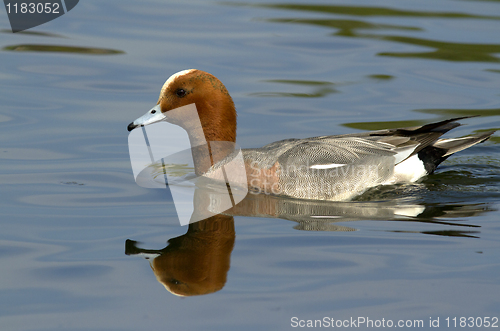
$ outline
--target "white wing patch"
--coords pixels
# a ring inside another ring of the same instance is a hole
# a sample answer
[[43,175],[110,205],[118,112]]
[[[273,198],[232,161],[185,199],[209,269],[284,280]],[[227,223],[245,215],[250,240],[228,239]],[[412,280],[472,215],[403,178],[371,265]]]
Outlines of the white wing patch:
[[313,165],[308,168],[315,169],[328,169],[340,167],[345,166],[345,164],[337,164],[331,163],[333,164],[323,164]]

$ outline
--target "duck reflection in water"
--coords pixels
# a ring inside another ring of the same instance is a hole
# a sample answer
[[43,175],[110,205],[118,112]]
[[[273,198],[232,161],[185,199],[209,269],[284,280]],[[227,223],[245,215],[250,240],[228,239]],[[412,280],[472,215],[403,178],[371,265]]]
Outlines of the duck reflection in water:
[[[405,204],[400,201],[374,202],[333,202],[293,199],[261,194],[248,194],[246,198],[237,205],[221,214],[215,215],[201,221],[189,224],[186,234],[168,240],[168,246],[159,250],[139,248],[137,241],[127,240],[125,252],[128,255],[141,255],[150,261],[151,267],[158,281],[170,292],[178,296],[189,296],[202,295],[217,292],[224,287],[230,266],[230,258],[235,240],[234,216],[268,218],[279,218],[296,222],[295,229],[310,231],[356,231],[356,228],[339,224],[359,220],[410,222],[428,223],[440,226],[441,230],[420,231],[416,233],[433,235],[477,238],[479,226],[462,222],[456,219],[478,215],[489,210],[487,204],[431,205]],[[214,201],[213,192],[197,189],[195,193],[195,209],[206,209],[209,201]],[[200,210],[194,210],[193,215],[199,215]],[[392,232],[406,232],[408,231],[388,230]],[[450,229],[442,230],[443,225]]]
[[168,246],[160,250],[151,250],[138,248],[135,241],[127,240],[126,245],[126,255],[144,254],[150,261],[151,267],[157,279],[171,293],[180,296],[186,296],[201,295],[216,292],[223,288],[226,282],[226,276],[230,266],[230,256],[234,245],[235,237],[234,220],[232,216],[218,215],[189,225],[187,233],[181,236],[168,240]]

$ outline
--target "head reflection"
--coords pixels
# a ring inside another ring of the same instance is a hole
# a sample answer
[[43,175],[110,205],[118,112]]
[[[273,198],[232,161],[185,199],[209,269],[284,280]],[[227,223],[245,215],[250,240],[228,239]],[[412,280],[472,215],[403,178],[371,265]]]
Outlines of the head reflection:
[[189,296],[209,294],[221,290],[226,282],[226,276],[230,266],[230,256],[234,245],[235,237],[234,221],[232,216],[217,215],[201,221],[190,224],[186,234],[169,240],[168,246],[160,250],[151,250],[138,248],[135,241],[127,240],[126,255],[144,254],[155,257],[150,262],[151,267],[158,281],[171,293],[178,296]]

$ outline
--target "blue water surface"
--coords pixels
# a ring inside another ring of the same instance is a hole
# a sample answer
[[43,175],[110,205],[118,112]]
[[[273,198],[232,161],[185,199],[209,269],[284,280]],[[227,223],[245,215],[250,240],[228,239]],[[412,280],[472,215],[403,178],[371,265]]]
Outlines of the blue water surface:
[[[188,233],[188,227],[180,227],[169,192],[142,188],[134,182],[127,146],[127,125],[155,105],[163,82],[173,73],[194,67],[214,74],[226,85],[238,109],[238,143],[243,147],[258,147],[276,140],[418,125],[445,118],[480,115],[466,120],[449,135],[459,136],[500,128],[500,2],[451,0],[395,1],[258,1],[174,1],[86,0],[58,19],[23,32],[12,34],[6,13],[0,16],[0,264],[0,330],[295,330],[293,321],[370,318],[375,321],[423,321],[423,329],[430,329],[430,321],[440,318],[440,328],[448,328],[446,318],[500,318],[500,148],[498,135],[445,161],[437,173],[416,184],[372,190],[354,202],[325,207],[270,199],[265,206],[287,206],[279,213],[268,210],[236,216],[225,233],[229,247],[221,258],[228,263],[219,287],[210,294],[181,298],[166,291],[141,253],[165,249],[168,240]],[[328,220],[311,218],[310,211],[325,208],[334,215]]]

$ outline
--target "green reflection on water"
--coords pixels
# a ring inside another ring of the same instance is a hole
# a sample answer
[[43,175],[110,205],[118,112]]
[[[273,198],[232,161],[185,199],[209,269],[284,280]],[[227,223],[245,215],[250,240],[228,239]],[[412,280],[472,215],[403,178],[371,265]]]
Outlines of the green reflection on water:
[[125,52],[120,50],[106,49],[100,48],[78,47],[71,46],[51,45],[24,44],[7,46],[2,49],[6,51],[25,52],[47,52],[68,53],[72,53],[94,55],[103,55],[124,54]]
[[431,48],[436,50],[425,52],[383,52],[376,54],[380,56],[388,56],[404,58],[419,58],[452,61],[498,62],[500,62],[500,59],[493,54],[500,53],[500,44],[494,44],[457,43],[431,40],[413,37],[364,34],[358,33],[355,30],[362,29],[380,29],[413,30],[417,31],[422,29],[415,27],[409,27],[394,25],[374,24],[350,20],[338,20],[334,19],[330,20],[300,19],[269,19],[270,22],[287,23],[304,24],[335,28],[339,30],[332,35],[336,36],[355,37],[359,38],[383,40],[426,47]]
[[372,79],[379,80],[383,80],[387,81],[395,78],[395,77],[391,75],[379,74],[371,74],[373,75],[368,75],[367,77]]
[[406,127],[418,126],[426,124],[431,121],[419,120],[407,120],[405,121],[395,121],[373,122],[362,122],[346,123],[341,125],[343,126],[354,129],[365,130],[377,130],[397,128]]
[[[427,114],[440,115],[444,118],[448,118],[468,116],[479,116],[483,117],[488,116],[500,116],[500,108],[492,108],[490,109],[417,109],[413,111]],[[362,122],[346,123],[341,125],[350,128],[364,130],[377,130],[395,128],[416,126],[426,124],[434,120],[408,120],[406,121],[393,121],[371,122]],[[489,128],[482,131],[488,131],[494,128]]]
[[272,83],[277,83],[294,85],[309,86],[314,87],[312,92],[308,93],[302,93],[280,92],[260,92],[249,94],[253,96],[264,97],[293,97],[312,98],[323,97],[330,94],[339,92],[332,86],[336,85],[334,83],[323,81],[297,80],[283,80],[278,79],[274,80],[265,80],[265,82]]
[[444,18],[461,18],[484,19],[500,19],[500,16],[493,16],[473,15],[464,13],[448,12],[415,11],[404,10],[380,7],[362,6],[323,5],[295,4],[285,4],[268,4],[254,5],[256,6],[269,8],[316,12],[341,15],[364,16],[385,16],[408,17],[421,17]]
[[356,37],[357,35],[356,30],[360,29],[367,30],[380,30],[385,29],[402,30],[421,31],[421,28],[407,26],[383,24],[378,24],[355,20],[326,19],[298,19],[291,18],[287,19],[267,19],[268,22],[283,23],[305,24],[338,29],[338,31],[333,34],[339,36]]
[[[355,129],[368,131],[408,127],[424,125],[437,120],[407,120],[405,121],[391,121],[369,122],[357,122],[341,124],[342,126]],[[496,116],[500,115],[500,109],[421,109],[414,111],[436,115],[442,115],[445,119],[449,118],[467,116]],[[487,127],[489,128],[476,130],[470,133],[477,134],[483,132],[494,130],[500,130],[500,128]],[[500,143],[500,137],[495,137],[493,136],[488,139],[495,143]]]
[[492,108],[488,109],[418,109],[414,111],[423,113],[438,114],[442,115],[446,117],[455,116],[453,117],[462,116],[496,116],[500,115],[500,108]]
[[[304,24],[325,27],[335,29],[334,36],[340,36],[382,40],[425,47],[432,50],[420,52],[381,52],[376,55],[404,58],[414,58],[453,61],[500,62],[500,58],[495,55],[500,52],[500,44],[481,44],[449,42],[412,37],[377,34],[360,33],[359,30],[381,30],[422,31],[422,28],[408,26],[385,24],[380,24],[350,19],[324,19],[280,18],[278,19],[265,19],[269,22],[282,23]],[[307,12],[312,12],[363,17],[373,16],[384,17],[417,17],[451,19],[480,19],[499,20],[500,16],[477,15],[453,12],[437,12],[404,10],[380,7],[362,6],[320,5],[298,4],[288,4],[272,4],[252,5],[259,7]]]
[[435,51],[425,52],[400,52],[402,53],[389,52],[377,53],[381,56],[385,56],[419,58],[437,59],[451,61],[465,61],[488,62],[500,62],[500,59],[492,54],[500,53],[500,44],[482,44],[445,42],[408,37],[396,36],[364,36],[374,38],[421,46],[435,48]]

